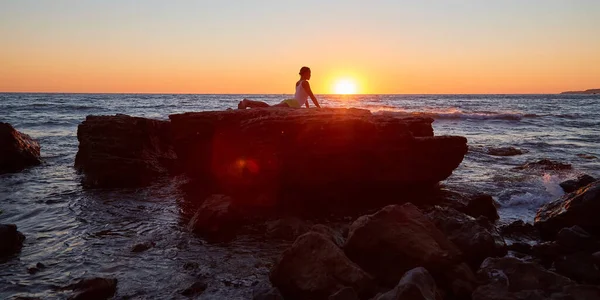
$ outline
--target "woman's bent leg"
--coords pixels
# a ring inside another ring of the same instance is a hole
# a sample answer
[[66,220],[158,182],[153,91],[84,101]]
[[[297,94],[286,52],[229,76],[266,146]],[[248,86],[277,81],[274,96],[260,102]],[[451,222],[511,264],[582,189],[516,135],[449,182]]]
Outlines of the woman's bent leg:
[[243,99],[238,105],[238,109],[255,108],[261,108],[270,107],[270,105],[264,102],[260,101],[256,101],[247,99]]

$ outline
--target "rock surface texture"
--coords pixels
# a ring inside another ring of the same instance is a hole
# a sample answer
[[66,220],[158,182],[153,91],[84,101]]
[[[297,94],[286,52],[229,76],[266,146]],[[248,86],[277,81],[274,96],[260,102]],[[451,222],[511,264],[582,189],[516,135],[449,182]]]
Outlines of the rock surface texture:
[[541,207],[538,211],[535,220],[535,225],[540,231],[543,238],[548,239],[553,238],[562,228],[577,225],[592,234],[600,234],[600,219],[597,212],[600,211],[600,181],[596,181],[576,191],[566,195]]
[[41,163],[40,156],[40,145],[29,136],[14,129],[10,124],[6,123],[0,122],[0,174],[17,172],[31,166],[38,165]]
[[121,115],[113,116],[89,116],[79,125],[77,135],[79,142],[79,149],[75,161],[75,168],[84,173],[84,184],[89,187],[127,187],[147,185],[160,176],[168,174],[177,159],[171,143],[170,123],[166,121],[161,121]]

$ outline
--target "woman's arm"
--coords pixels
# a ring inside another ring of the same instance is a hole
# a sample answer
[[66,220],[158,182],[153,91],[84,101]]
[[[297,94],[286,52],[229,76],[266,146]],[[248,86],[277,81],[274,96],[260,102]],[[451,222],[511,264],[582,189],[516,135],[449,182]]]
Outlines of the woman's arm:
[[[321,107],[318,102],[311,89],[308,80],[307,82],[306,80],[302,82],[302,85],[305,90],[315,105],[315,106],[319,108]],[[308,101],[307,103],[306,102],[308,108]]]

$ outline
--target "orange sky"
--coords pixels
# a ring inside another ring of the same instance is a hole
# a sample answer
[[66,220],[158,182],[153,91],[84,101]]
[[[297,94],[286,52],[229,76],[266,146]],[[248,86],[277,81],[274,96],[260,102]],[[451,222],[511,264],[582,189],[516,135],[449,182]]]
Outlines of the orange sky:
[[198,7],[199,3],[160,8],[157,1],[148,1],[146,6],[138,7],[131,1],[108,1],[76,5],[74,1],[64,1],[54,4],[26,1],[0,4],[0,92],[100,92],[147,93],[292,93],[299,67],[306,65],[313,69],[312,87],[315,94],[333,93],[336,80],[347,79],[356,82],[358,93],[547,93],[600,87],[600,24],[598,16],[600,5],[591,1],[544,1],[547,7],[520,5],[515,1],[494,4],[473,2],[469,5],[438,4],[438,8],[422,7],[417,2],[405,1],[402,7],[362,7],[362,2],[349,0],[337,14],[317,14],[308,19],[290,13],[304,8],[264,0],[262,5],[272,5],[281,12],[266,12],[259,7],[249,7],[244,16],[225,6]]

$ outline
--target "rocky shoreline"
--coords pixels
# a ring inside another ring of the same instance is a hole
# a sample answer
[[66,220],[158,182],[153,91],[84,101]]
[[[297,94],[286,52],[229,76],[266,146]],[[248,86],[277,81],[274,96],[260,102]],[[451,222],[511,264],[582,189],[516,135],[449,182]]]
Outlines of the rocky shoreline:
[[[169,122],[126,116],[88,116],[78,129],[79,149],[75,162],[85,188],[112,188],[145,186],[157,180],[185,178],[183,185],[188,226],[209,241],[244,234],[247,228],[259,229],[266,239],[284,239],[294,242],[271,267],[269,280],[255,285],[253,299],[600,299],[600,220],[594,216],[600,208],[600,182],[586,175],[560,184],[568,194],[539,208],[534,224],[518,222],[500,227],[494,199],[490,195],[452,191],[439,186],[461,162],[467,150],[466,138],[433,136],[432,119],[370,114],[366,110],[348,109],[299,110],[261,109],[256,110],[189,113],[170,116]],[[73,292],[72,299],[108,299],[116,293],[117,280],[110,278],[87,278],[60,289]],[[4,255],[9,259],[18,254],[24,239],[15,226],[1,225],[2,240],[14,240]],[[199,281],[178,293],[189,298],[201,295],[207,288],[207,282]],[[526,164],[523,168],[565,169],[567,165],[552,161],[543,160]],[[520,155],[515,149],[503,148],[489,155]],[[144,251],[154,246],[150,243],[132,246],[132,253]]]

